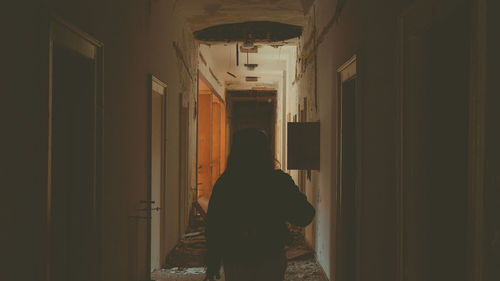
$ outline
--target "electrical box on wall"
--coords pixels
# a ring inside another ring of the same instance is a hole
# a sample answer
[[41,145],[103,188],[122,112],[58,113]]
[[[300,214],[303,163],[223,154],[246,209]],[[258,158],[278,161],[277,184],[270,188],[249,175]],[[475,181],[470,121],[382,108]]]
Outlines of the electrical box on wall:
[[288,169],[307,170],[320,170],[320,122],[288,122],[288,127],[287,167]]

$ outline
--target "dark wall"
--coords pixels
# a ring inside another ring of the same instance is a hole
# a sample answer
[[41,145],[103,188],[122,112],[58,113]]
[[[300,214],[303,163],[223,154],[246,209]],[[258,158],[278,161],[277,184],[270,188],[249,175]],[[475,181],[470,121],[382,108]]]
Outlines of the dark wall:
[[396,210],[396,187],[395,167],[397,125],[396,118],[398,108],[397,104],[399,77],[398,72],[398,17],[401,12],[401,1],[387,1],[382,5],[373,1],[348,1],[341,15],[337,38],[333,41],[344,42],[341,53],[334,58],[334,67],[338,68],[353,54],[358,55],[358,99],[357,109],[361,123],[361,165],[358,174],[361,178],[361,205],[357,210],[361,212],[360,233],[360,256],[361,280],[396,280],[395,270],[396,264],[397,231]]
[[487,74],[486,79],[485,122],[485,178],[485,186],[484,201],[485,205],[484,222],[484,280],[491,281],[500,279],[500,241],[500,222],[499,218],[500,210],[500,132],[499,126],[500,122],[500,112],[498,108],[500,104],[500,87],[498,82],[500,58],[498,51],[500,48],[500,38],[498,35],[498,28],[500,25],[500,18],[497,16],[500,11],[500,4],[496,1],[486,1],[487,5],[487,29],[486,38],[487,42],[486,65]]
[[[306,97],[312,104],[308,110],[309,121],[321,120],[321,167],[316,181],[308,182],[308,187],[318,190],[318,195],[315,199],[317,212],[316,223],[316,249],[319,262],[332,280],[335,273],[336,254],[337,176],[337,126],[338,106],[337,69],[353,55],[357,55],[358,66],[357,91],[359,97],[358,110],[362,137],[360,145],[361,160],[360,241],[360,280],[398,280],[398,261],[399,249],[398,194],[400,134],[399,114],[400,108],[399,95],[400,91],[401,17],[412,5],[423,6],[422,10],[414,8],[415,22],[420,23],[433,21],[433,14],[445,15],[461,4],[472,5],[479,1],[426,1],[422,0],[392,1],[338,1],[316,0],[309,14],[309,24],[305,27],[300,46],[298,74],[299,101]],[[486,122],[486,178],[490,187],[485,191],[494,197],[487,200],[490,227],[497,227],[496,211],[498,190],[498,149],[497,114],[498,101],[496,77],[498,72],[494,69],[497,55],[490,53],[498,49],[496,41],[491,41],[498,19],[488,15],[489,24],[488,83]],[[312,39],[315,24],[317,31],[316,37],[321,41],[317,51],[317,66],[313,60]],[[328,23],[340,6],[342,11],[329,29]],[[426,14],[425,10],[430,11],[432,6],[441,6],[442,10]],[[314,108],[315,92],[318,92],[319,110]],[[463,134],[460,139],[463,146],[468,140]],[[433,48],[435,52],[447,53],[445,49]],[[434,69],[434,79],[439,76],[439,69]],[[424,107],[418,113],[423,116],[428,108]],[[432,133],[431,129],[424,127],[426,135]],[[462,22],[466,25],[471,21],[465,17]],[[461,147],[461,156],[469,151]],[[438,54],[434,59],[445,63]],[[458,33],[463,26],[453,26]],[[446,242],[449,248],[454,239]],[[433,44],[438,44],[439,40],[431,40]],[[437,21],[442,21],[446,18],[442,16]],[[330,160],[323,155],[332,155]],[[456,182],[464,179],[455,177]],[[452,54],[459,52],[453,49]],[[465,235],[462,229],[460,235]]]
[[5,59],[3,64],[2,91],[3,103],[1,121],[5,129],[2,139],[2,167],[0,171],[2,180],[2,196],[1,213],[7,224],[2,230],[2,260],[8,262],[1,267],[9,280],[41,280],[43,275],[44,219],[44,199],[47,176],[47,125],[48,121],[47,106],[48,102],[47,93],[41,91],[40,65],[41,65],[40,48],[39,3],[33,2],[13,2],[7,14],[6,23],[5,44],[2,48],[2,52]]
[[[316,189],[316,234],[315,245],[319,262],[332,281],[336,273],[335,265],[337,260],[337,201],[338,191],[337,158],[339,154],[337,150],[338,129],[338,78],[337,69],[353,56],[357,55],[356,104],[356,119],[359,123],[361,140],[357,148],[361,155],[357,162],[362,170],[360,185],[361,195],[356,211],[360,218],[359,226],[360,240],[359,265],[361,269],[360,280],[397,280],[397,213],[396,164],[398,125],[397,119],[398,107],[399,66],[398,62],[399,48],[399,17],[408,1],[335,1],[319,0],[314,3],[315,7],[309,13],[310,21],[303,34],[299,52],[302,65],[298,66],[299,88],[299,100],[308,97],[308,121],[321,121],[321,167],[316,179],[308,183],[308,188]],[[317,52],[316,67],[310,41],[316,24],[316,36],[320,43]],[[315,105],[315,91],[318,96],[318,111]],[[339,12],[332,26],[330,20]]]
[[[2,191],[2,221],[6,223],[5,232],[2,228],[2,260],[8,262],[2,266],[2,277],[11,280],[42,280],[44,272],[45,248],[45,202],[47,185],[48,141],[48,92],[45,86],[48,80],[47,57],[47,17],[50,11],[89,34],[104,44],[104,174],[101,198],[102,256],[101,260],[102,280],[142,280],[145,273],[145,253],[141,246],[146,235],[144,222],[130,220],[129,216],[137,215],[136,210],[140,200],[146,199],[147,169],[147,116],[148,74],[153,74],[168,84],[169,98],[176,110],[179,106],[179,93],[190,90],[186,85],[190,83],[189,71],[196,73],[196,49],[191,37],[184,36],[185,26],[178,23],[172,1],[77,0],[73,1],[47,0],[43,1],[13,1],[8,5],[2,52],[6,59],[1,63],[4,70],[1,87],[4,108],[1,112],[3,130],[1,179]],[[184,53],[189,69],[183,69],[173,48],[175,39]],[[170,132],[171,141],[170,150],[177,151],[179,137]],[[179,233],[174,219],[170,229],[173,242]],[[179,124],[175,110],[169,110],[169,119],[174,124]],[[177,153],[169,157],[169,167],[178,166]]]
[[[404,7],[402,1],[386,1],[382,4],[376,1],[346,1],[338,20],[329,32],[319,50],[318,57],[318,74],[320,94],[332,96],[331,100],[320,98],[320,115],[323,128],[333,128],[332,136],[333,160],[337,156],[335,134],[337,127],[336,121],[338,106],[337,69],[345,63],[352,55],[357,55],[357,84],[356,119],[359,120],[361,141],[358,145],[358,151],[361,155],[358,173],[361,177],[360,187],[361,195],[357,211],[361,218],[359,227],[360,239],[359,265],[361,269],[360,280],[396,280],[397,227],[396,182],[396,154],[398,125],[397,121],[399,76],[398,70],[399,34],[398,18]],[[335,232],[337,226],[334,222],[332,232],[332,243],[330,255],[330,279],[334,280],[337,245]],[[334,161],[331,168],[321,166],[321,172],[329,173],[336,169]],[[332,106],[330,114],[325,116],[322,112],[329,102]],[[336,209],[335,192],[332,197],[332,209]],[[325,9],[316,7],[317,14],[323,14]]]

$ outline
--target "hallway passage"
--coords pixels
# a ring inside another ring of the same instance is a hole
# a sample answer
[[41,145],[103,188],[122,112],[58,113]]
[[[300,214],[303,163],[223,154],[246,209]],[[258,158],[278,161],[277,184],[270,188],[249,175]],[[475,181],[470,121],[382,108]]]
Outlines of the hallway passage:
[[[295,194],[316,209],[312,223],[296,231],[300,248],[288,247],[287,280],[374,281],[500,281],[500,117],[500,41],[500,0],[115,0],[42,0],[38,1],[10,1],[5,14],[2,68],[2,145],[0,170],[2,229],[0,236],[3,280],[92,281],[202,280],[204,275],[204,225],[192,226],[206,218],[215,183],[226,170],[235,131],[253,127],[267,136],[276,169],[282,170]],[[274,214],[258,214],[264,204],[248,195],[266,184],[241,182],[235,212],[224,212],[236,216],[250,210],[268,220]],[[285,205],[284,195],[260,190],[258,194],[277,210]],[[179,260],[185,250],[192,255]]]

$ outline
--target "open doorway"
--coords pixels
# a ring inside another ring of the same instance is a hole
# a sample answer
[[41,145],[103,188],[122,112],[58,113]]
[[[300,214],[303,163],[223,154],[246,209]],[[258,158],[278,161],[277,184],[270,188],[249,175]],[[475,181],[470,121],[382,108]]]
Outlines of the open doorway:
[[276,125],[276,90],[232,90],[227,92],[227,95],[229,112],[230,134],[231,136],[238,130],[246,128],[255,128],[262,131],[268,136],[273,154],[276,155],[275,139]]

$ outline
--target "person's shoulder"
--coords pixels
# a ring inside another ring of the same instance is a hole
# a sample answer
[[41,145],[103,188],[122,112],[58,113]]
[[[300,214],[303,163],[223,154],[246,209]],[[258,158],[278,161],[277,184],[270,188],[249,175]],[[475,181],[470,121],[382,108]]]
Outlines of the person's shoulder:
[[215,189],[217,186],[217,189],[224,189],[225,185],[227,185],[228,177],[227,172],[223,172],[216,181],[213,188]]
[[225,184],[230,180],[228,179],[232,176],[226,171],[224,171],[219,177],[216,182],[217,183],[221,184]]
[[276,169],[275,171],[274,169],[273,175],[279,180],[284,181],[288,181],[293,180],[289,174],[280,169]]
[[289,175],[281,169],[276,169],[272,172],[276,175],[280,176]]

